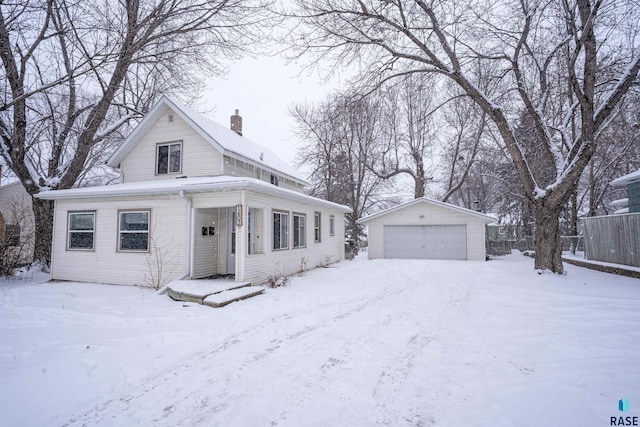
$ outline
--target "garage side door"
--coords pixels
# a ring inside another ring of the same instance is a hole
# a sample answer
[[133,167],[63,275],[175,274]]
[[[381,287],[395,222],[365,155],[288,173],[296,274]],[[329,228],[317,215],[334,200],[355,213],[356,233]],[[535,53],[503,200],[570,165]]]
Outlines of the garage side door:
[[384,258],[391,259],[432,259],[467,260],[467,240],[466,225],[384,225]]

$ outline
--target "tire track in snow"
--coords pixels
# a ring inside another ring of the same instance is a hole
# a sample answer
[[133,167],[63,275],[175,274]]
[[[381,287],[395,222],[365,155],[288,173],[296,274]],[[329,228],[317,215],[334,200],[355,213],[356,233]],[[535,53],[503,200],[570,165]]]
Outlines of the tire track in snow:
[[[307,337],[330,330],[338,330],[353,321],[354,316],[362,315],[367,320],[376,319],[374,313],[386,306],[389,299],[403,296],[409,300],[417,288],[423,286],[423,276],[416,277],[402,272],[401,278],[411,285],[400,286],[393,284],[385,286],[371,298],[352,300],[347,310],[331,315],[326,320],[316,321],[316,317],[325,318],[327,309],[335,307],[335,302],[331,301],[296,313],[296,320],[303,320],[292,330],[286,331],[284,337],[264,343],[257,351],[253,346],[270,326],[289,326],[287,321],[295,316],[287,313],[272,318],[270,322],[250,326],[227,337],[225,341],[206,353],[198,355],[172,371],[144,380],[134,391],[118,399],[111,399],[70,420],[67,425],[90,424],[105,418],[111,421],[114,413],[123,417],[134,408],[149,406],[149,402],[155,403],[153,420],[159,425],[171,425],[190,424],[198,420],[183,420],[175,419],[173,407],[193,407],[196,413],[214,415],[227,409],[224,402],[237,401],[254,396],[248,391],[232,393],[231,380],[215,373],[215,358],[244,356],[238,362],[240,371],[253,369],[258,365],[263,366],[284,352],[289,352],[292,347],[309,345],[303,342]],[[308,405],[322,386],[330,379],[329,372],[347,368],[349,356],[362,342],[347,343],[339,351],[339,355],[330,357],[317,371],[295,379],[298,383],[309,384],[304,393],[295,397],[273,422],[286,421],[289,414]],[[413,360],[420,354],[420,350],[431,341],[429,337],[415,335],[405,346],[400,355],[402,366],[395,370],[387,367],[374,394],[382,395],[384,387],[398,390],[411,370]],[[214,390],[205,389],[173,390],[172,397],[173,406],[159,404],[154,397],[158,390],[169,388],[173,378],[201,374],[215,374],[209,383]],[[407,319],[408,313],[404,311],[376,321],[369,327],[376,330]],[[432,319],[443,313],[433,309],[428,317]],[[371,337],[365,343],[375,342],[376,338]]]

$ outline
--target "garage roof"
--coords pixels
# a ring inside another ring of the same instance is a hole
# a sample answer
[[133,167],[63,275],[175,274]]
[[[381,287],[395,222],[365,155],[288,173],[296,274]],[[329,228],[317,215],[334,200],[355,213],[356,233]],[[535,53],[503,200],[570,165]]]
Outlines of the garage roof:
[[358,219],[357,222],[361,224],[366,223],[372,220],[411,206],[422,203],[430,204],[433,205],[454,211],[466,214],[473,217],[480,219],[488,223],[492,223],[496,221],[494,217],[481,213],[447,203],[442,202],[423,197],[421,197],[384,210],[372,215],[371,215]]

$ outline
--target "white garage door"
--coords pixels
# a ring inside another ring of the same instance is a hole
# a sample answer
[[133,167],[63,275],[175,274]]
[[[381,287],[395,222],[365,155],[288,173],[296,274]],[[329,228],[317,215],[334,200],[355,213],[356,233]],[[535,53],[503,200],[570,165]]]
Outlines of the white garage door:
[[467,256],[466,225],[384,225],[384,258],[391,259],[433,259],[466,260]]

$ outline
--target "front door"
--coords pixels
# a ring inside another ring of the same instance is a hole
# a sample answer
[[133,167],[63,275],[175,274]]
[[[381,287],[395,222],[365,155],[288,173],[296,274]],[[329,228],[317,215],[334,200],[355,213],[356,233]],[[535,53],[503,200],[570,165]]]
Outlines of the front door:
[[228,208],[227,213],[227,274],[235,274],[236,256],[236,212],[235,208]]

